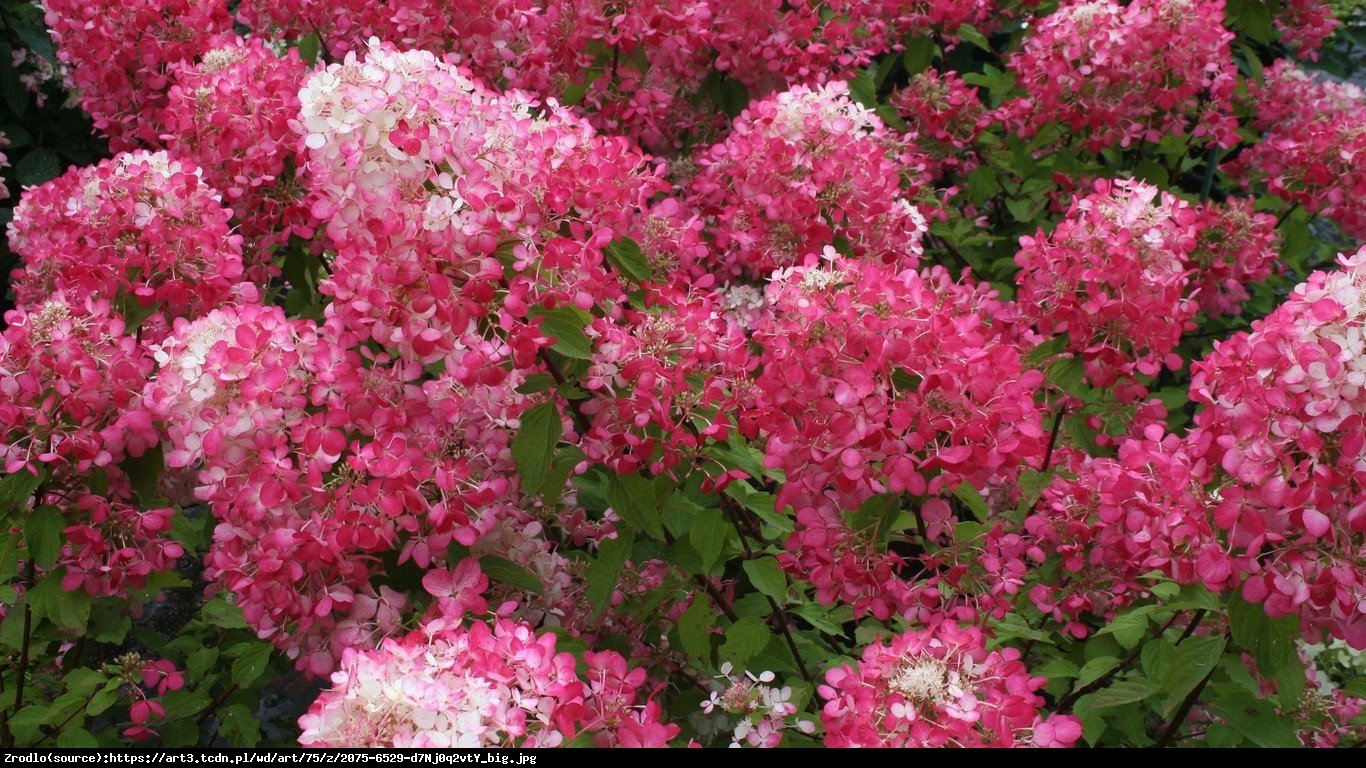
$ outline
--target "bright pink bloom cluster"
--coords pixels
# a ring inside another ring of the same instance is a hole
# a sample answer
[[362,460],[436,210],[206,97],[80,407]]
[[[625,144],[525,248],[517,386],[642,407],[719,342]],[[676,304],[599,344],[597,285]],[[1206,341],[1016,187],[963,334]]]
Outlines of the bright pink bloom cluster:
[[821,717],[828,747],[1013,747],[1018,746],[1067,747],[1081,738],[1081,724],[1074,716],[1042,715],[1043,698],[1036,693],[1047,679],[1030,675],[1021,662],[1018,649],[1008,648],[987,652],[982,630],[946,622],[923,630],[907,632],[887,644],[874,643],[866,647],[859,663],[830,669],[818,691],[826,701]]
[[1274,17],[1274,25],[1282,41],[1298,58],[1316,60],[1324,41],[1334,33],[1339,24],[1330,5],[1322,0],[1285,0],[1281,12]]
[[1019,308],[1045,336],[1067,335],[1070,350],[1082,356],[1088,378],[1095,386],[1111,386],[1138,373],[1153,377],[1164,367],[1178,369],[1183,361],[1174,351],[1198,307],[1187,291],[1191,276],[1188,260],[1195,243],[1196,212],[1186,203],[1148,184],[1131,180],[1100,180],[1092,194],[1077,199],[1053,233],[1021,238],[1021,248],[1014,259],[1021,269],[1017,279]]
[[1067,0],[1054,13],[1040,20],[1021,51],[1008,62],[1028,95],[1003,106],[1003,116],[1026,135],[1034,135],[1046,122],[1060,122],[1082,136],[1091,150],[1137,142],[1157,142],[1165,136],[1184,135],[1230,147],[1237,139],[1232,103],[1237,71],[1229,48],[1234,36],[1224,25],[1224,0],[1136,0],[1127,4],[1113,0]]
[[1279,257],[1280,238],[1276,230],[1276,218],[1270,214],[1254,212],[1251,199],[1231,198],[1222,203],[1208,202],[1196,206],[1196,243],[1188,258],[1192,269],[1190,295],[1195,297],[1203,311],[1212,316],[1237,314],[1249,297],[1247,286],[1264,281],[1271,275]]
[[59,293],[38,304],[13,310],[5,315],[7,327],[0,339],[0,449],[5,472],[36,471],[41,464],[82,473],[120,463],[126,455],[139,456],[159,439],[151,419],[139,409],[139,394],[151,370],[151,362],[133,336],[126,334],[124,320],[112,312],[108,301],[92,297],[78,300]]
[[[373,41],[363,59],[354,54],[310,78],[301,93],[302,114],[298,127],[308,148],[314,215],[327,220],[327,232],[338,247],[334,270],[322,289],[335,299],[328,310],[349,328],[409,358],[429,363],[447,355],[485,347],[489,323],[505,329],[519,365],[527,366],[537,347],[549,344],[526,315],[532,305],[572,305],[585,310],[601,299],[619,299],[623,288],[606,265],[603,250],[616,235],[628,232],[633,214],[660,185],[643,157],[620,137],[598,137],[585,121],[554,105],[543,110],[513,94],[498,97],[426,52],[402,52]],[[499,253],[509,258],[516,277],[506,283]],[[497,293],[505,293],[501,308],[489,306]]]
[[907,139],[933,159],[929,169],[937,177],[945,171],[970,172],[974,164],[972,156],[966,151],[991,122],[991,117],[976,88],[967,84],[957,72],[943,73],[930,69],[912,77],[907,85],[892,94],[890,102],[906,125]]
[[146,328],[159,337],[171,318],[194,317],[242,294],[255,295],[255,286],[243,283],[242,238],[229,227],[230,210],[224,207],[218,194],[204,182],[200,168],[162,152],[139,151],[121,154],[93,166],[72,169],[60,177],[25,194],[9,227],[10,247],[23,258],[25,266],[12,276],[17,303],[35,307],[59,291],[71,296],[98,297],[142,318],[149,313],[156,313]]
[[537,635],[529,626],[501,619],[492,625],[478,621],[463,627],[436,622],[400,638],[388,638],[374,651],[347,649],[340,669],[332,677],[333,688],[321,694],[300,722],[303,746],[432,747],[555,747],[574,737],[580,729],[600,730],[595,737],[620,746],[662,746],[679,728],[659,722],[660,710],[639,692],[645,678],[628,670],[620,655],[599,652],[588,658],[589,682],[579,679],[573,655],[555,652],[554,634]]
[[649,310],[627,312],[623,324],[597,319],[591,328],[596,344],[592,363],[583,377],[584,386],[597,396],[583,405],[583,411],[594,418],[582,445],[590,459],[603,462],[624,475],[645,467],[658,474],[698,455],[707,441],[726,442],[731,423],[729,416],[748,380],[751,366],[745,338],[736,325],[728,322],[713,296],[658,288],[648,295]]
[[172,569],[184,552],[183,546],[169,537],[174,510],[167,508],[142,510],[135,505],[88,493],[77,498],[68,513],[81,515],[83,521],[64,530],[66,542],[58,562],[67,566],[61,586],[69,591],[83,588],[89,595],[126,595],[127,591],[146,587],[150,575]]
[[160,137],[153,118],[166,106],[171,65],[193,59],[231,38],[232,23],[225,0],[44,0],[45,21],[58,45],[58,57],[68,70],[69,84],[79,94],[82,108],[90,115],[96,128],[108,135],[115,150],[129,150],[144,142],[157,147]]
[[130,725],[121,732],[127,737],[139,741],[156,738],[158,734],[149,724],[166,716],[166,710],[159,698],[184,687],[184,677],[171,661],[164,659],[144,659],[136,654],[130,653],[116,658],[118,672],[123,680],[119,690],[128,700]]
[[1088,632],[1077,619],[1096,615],[1108,620],[1119,609],[1148,593],[1142,577],[1156,571],[1180,583],[1200,583],[1216,590],[1225,586],[1233,573],[1232,559],[1224,553],[1207,510],[1215,503],[1203,488],[1204,468],[1180,438],[1150,424],[1142,438],[1122,442],[1116,458],[1084,458],[1073,471],[1059,477],[1046,490],[1025,523],[1030,558],[1041,566],[1055,560],[1062,574],[1037,585],[1029,593],[1033,603],[1080,637]]
[[1366,597],[1366,582],[1359,564],[1366,553],[1366,249],[1343,258],[1338,272],[1317,272],[1295,290],[1287,302],[1252,328],[1216,345],[1214,353],[1192,367],[1191,399],[1207,405],[1195,419],[1208,441],[1208,460],[1228,474],[1213,517],[1238,553],[1238,567],[1248,575],[1242,591],[1248,599],[1263,603],[1271,616],[1298,614],[1308,630],[1325,630],[1359,648],[1366,647],[1366,616],[1359,609]]
[[967,283],[955,285],[941,268],[921,274],[839,256],[831,248],[819,264],[780,271],[769,285],[766,302],[770,308],[753,335],[762,350],[750,409],[745,415],[746,433],[765,437],[767,467],[784,470],[787,480],[779,494],[780,507],[794,502],[799,509],[828,497],[850,510],[872,495],[888,491],[935,494],[967,481],[979,487],[994,477],[1011,477],[1042,450],[1044,434],[1034,396],[1044,377],[1037,371],[1023,369],[1020,345],[1004,335],[1010,324],[990,324],[989,317],[1010,314],[992,291]]
[[1272,193],[1315,214],[1334,220],[1349,236],[1366,240],[1366,214],[1359,202],[1366,193],[1366,115],[1366,94],[1357,86],[1310,76],[1284,59],[1265,71],[1265,84],[1253,89],[1257,110],[1254,125],[1266,134],[1262,141],[1244,150],[1229,166],[1230,173],[1243,174],[1266,185]]
[[296,159],[297,139],[289,125],[299,112],[298,94],[306,69],[293,48],[280,58],[258,38],[235,40],[205,52],[198,60],[178,62],[171,67],[172,84],[167,93],[167,104],[159,118],[162,139],[173,156],[192,160],[202,169],[209,184],[225,196],[240,225],[240,231],[257,248],[265,248],[295,233],[309,238],[313,228],[307,209],[297,205],[300,191],[290,168]]
[[699,173],[688,183],[688,200],[707,220],[715,242],[705,263],[686,265],[697,271],[711,272],[728,281],[739,276],[763,278],[777,268],[813,264],[824,248],[840,237],[854,254],[909,267],[917,265],[921,251],[919,240],[925,229],[925,220],[903,195],[903,175],[910,176],[912,196],[924,183],[914,174],[919,167],[906,148],[899,146],[875,114],[851,100],[843,82],[817,88],[798,87],[750,104],[735,121],[726,139],[704,152],[698,159]]

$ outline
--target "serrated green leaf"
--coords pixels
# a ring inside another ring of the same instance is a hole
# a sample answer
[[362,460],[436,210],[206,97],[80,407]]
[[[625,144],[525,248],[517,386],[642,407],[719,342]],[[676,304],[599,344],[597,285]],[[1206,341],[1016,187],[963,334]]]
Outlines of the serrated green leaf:
[[1118,616],[1109,624],[1100,631],[1101,634],[1112,634],[1116,639],[1126,650],[1134,647],[1146,635],[1148,627],[1148,618],[1146,612],[1129,612]]
[[231,669],[231,678],[233,683],[243,688],[248,688],[264,674],[270,660],[272,646],[265,643],[255,643],[235,660]]
[[1270,618],[1261,605],[1249,603],[1236,593],[1227,598],[1229,626],[1234,642],[1252,654],[1263,677],[1273,679],[1284,669],[1293,665],[1301,678],[1299,659],[1295,642],[1300,636],[1298,621],[1293,617]]
[[100,745],[93,735],[82,727],[76,726],[70,726],[58,734],[56,741],[57,746],[63,748],[96,748]]
[[651,272],[649,264],[638,243],[630,238],[619,238],[609,243],[603,251],[609,263],[620,273],[639,283],[651,280]]
[[1250,742],[1263,748],[1295,748],[1301,746],[1297,733],[1298,729],[1293,715],[1280,715],[1272,703],[1249,694],[1226,694],[1216,698],[1207,705],[1209,709]]
[[689,542],[698,553],[701,559],[703,572],[708,572],[716,562],[721,552],[728,534],[729,528],[721,512],[713,508],[700,508],[691,517],[691,525],[688,532]]
[[307,64],[312,64],[316,62],[320,53],[321,47],[321,42],[319,36],[315,33],[310,33],[300,38],[296,46],[301,60]]
[[551,349],[569,358],[586,360],[592,358],[592,345],[584,331],[592,319],[586,312],[573,307],[561,307],[551,310],[543,310],[534,314],[543,318],[540,328],[545,335],[556,339]]
[[511,451],[525,490],[532,493],[540,489],[546,478],[553,453],[562,436],[563,430],[559,409],[554,402],[546,402],[534,407],[523,414],[519,428],[511,443]]
[[607,607],[617,586],[621,571],[630,556],[634,541],[632,533],[619,531],[617,536],[602,543],[597,557],[590,563],[586,577],[587,582],[586,595],[595,608],[595,613],[599,613]]
[[694,658],[710,663],[711,649],[711,635],[710,630],[716,618],[716,612],[704,596],[698,595],[680,618],[677,625],[678,635],[684,651]]
[[724,634],[725,640],[719,652],[722,659],[743,667],[744,663],[764,649],[773,635],[764,621],[756,617],[744,617],[726,629]]
[[1089,698],[1090,706],[1099,709],[1113,708],[1143,701],[1160,690],[1160,684],[1145,678],[1136,678],[1121,681],[1093,693]]
[[1166,693],[1162,706],[1162,717],[1169,717],[1182,702],[1214,668],[1223,653],[1227,641],[1221,637],[1190,637],[1176,647],[1173,659],[1162,680],[1162,688]]
[[217,597],[205,603],[202,609],[202,615],[205,621],[216,627],[224,629],[235,629],[248,627],[240,607],[227,602],[223,597]]
[[217,715],[220,722],[219,733],[235,747],[254,747],[260,742],[260,723],[249,708],[242,704],[234,704],[221,709]]
[[1080,668],[1076,680],[1076,687],[1081,688],[1099,679],[1119,666],[1119,659],[1112,656],[1100,656],[1087,662]]
[[965,504],[978,520],[987,520],[990,516],[990,509],[987,503],[978,490],[968,483],[964,482],[958,485],[954,490],[954,496]]
[[91,610],[92,599],[82,588],[69,592],[62,588],[61,581],[66,569],[61,568],[52,572],[27,594],[27,600],[36,615],[47,618],[60,628],[70,630],[84,630],[88,622]]
[[748,560],[743,563],[742,567],[753,585],[762,593],[777,600],[780,605],[786,602],[788,584],[785,576],[775,558],[767,556],[752,560]]
[[28,549],[36,564],[42,568],[50,568],[55,562],[64,541],[62,533],[66,526],[66,521],[55,506],[43,505],[33,510],[24,526],[24,534]]
[[649,480],[638,475],[621,475],[613,474],[608,477],[607,500],[612,508],[621,519],[634,528],[658,540],[664,539],[662,520],[654,487]]
[[544,592],[544,585],[539,578],[521,566],[511,561],[501,557],[489,555],[479,559],[480,568],[488,578],[494,581],[511,585],[535,594],[540,594]]
[[22,187],[29,187],[39,185],[57,177],[62,171],[62,165],[57,153],[47,149],[34,149],[23,156],[14,166],[14,178]]

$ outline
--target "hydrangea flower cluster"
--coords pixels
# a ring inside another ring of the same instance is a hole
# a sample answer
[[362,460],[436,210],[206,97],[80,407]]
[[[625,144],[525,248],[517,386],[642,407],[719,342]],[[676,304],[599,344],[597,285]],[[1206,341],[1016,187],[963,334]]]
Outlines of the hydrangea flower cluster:
[[239,232],[260,250],[293,234],[310,238],[314,226],[307,209],[299,204],[300,191],[291,169],[297,162],[297,140],[289,125],[299,112],[299,92],[306,69],[294,48],[279,57],[260,38],[236,39],[205,52],[198,60],[177,61],[171,68],[171,86],[167,92],[167,104],[159,118],[163,142],[173,156],[191,160],[205,170],[205,180],[225,197],[239,224]]
[[1112,0],[1070,0],[1039,22],[1023,47],[1009,62],[1027,95],[1004,106],[1003,116],[1029,135],[1043,122],[1056,121],[1083,135],[1091,150],[1137,142],[1156,142],[1168,135],[1184,136],[1229,147],[1236,142],[1232,100],[1237,81],[1229,46],[1234,36],[1224,25],[1224,0],[1138,0],[1126,4]]
[[779,492],[779,504],[803,508],[827,497],[851,509],[879,492],[937,493],[965,481],[980,486],[995,476],[1010,477],[1042,449],[1044,433],[1034,396],[1043,375],[1023,368],[1020,346],[1009,336],[1009,325],[993,325],[990,319],[1002,305],[992,293],[949,282],[943,272],[921,274],[842,257],[829,248],[819,264],[776,272],[765,299],[771,309],[753,333],[763,350],[744,427],[751,434],[763,434],[766,444],[765,466],[785,471],[788,481]]
[[1230,172],[1255,178],[1276,196],[1336,222],[1347,235],[1366,239],[1366,215],[1356,203],[1366,191],[1366,176],[1359,158],[1366,155],[1366,97],[1358,86],[1311,76],[1284,59],[1265,71],[1265,83],[1252,90],[1257,110],[1254,126],[1265,133],[1265,139],[1241,153],[1230,165]]
[[160,138],[154,120],[147,119],[165,108],[172,65],[191,60],[231,39],[232,23],[224,0],[43,0],[46,22],[58,47],[58,55],[85,111],[90,115],[96,128],[108,135],[115,150],[132,150],[142,143],[158,146]]
[[147,330],[162,334],[171,318],[193,317],[234,299],[241,292],[255,294],[255,286],[243,283],[242,238],[231,230],[231,211],[224,207],[218,193],[205,182],[201,168],[164,152],[138,151],[119,155],[87,168],[76,168],[24,196],[8,228],[10,248],[22,257],[25,266],[12,276],[17,303],[34,307],[55,294],[97,297],[136,314],[138,321],[152,313]]
[[80,300],[56,292],[39,305],[18,308],[5,315],[6,328],[0,341],[0,449],[6,473],[26,471],[36,474],[40,466],[53,465],[78,473],[118,464],[128,455],[139,456],[159,439],[154,423],[139,407],[139,396],[151,370],[151,362],[106,300],[90,297]]
[[1287,302],[1252,328],[1218,344],[1210,356],[1193,366],[1191,399],[1207,405],[1195,419],[1207,442],[1207,460],[1227,473],[1213,517],[1236,549],[1238,568],[1247,574],[1242,593],[1250,600],[1263,603],[1272,615],[1298,614],[1308,629],[1325,629],[1359,648],[1366,644],[1366,621],[1359,608],[1366,593],[1366,581],[1356,564],[1366,543],[1366,404],[1362,397],[1366,356],[1363,326],[1366,321],[1366,249],[1342,258],[1338,272],[1316,272],[1293,292]]
[[[708,219],[715,239],[709,261],[691,266],[729,281],[737,277],[763,278],[776,269],[810,265],[836,237],[848,242],[851,253],[912,268],[918,261],[925,220],[902,193],[913,197],[924,184],[916,175],[920,162],[905,153],[915,150],[899,146],[875,114],[850,99],[846,85],[839,83],[817,88],[798,87],[752,104],[738,117],[726,139],[707,150],[698,160],[699,171],[689,184],[689,202]],[[903,176],[911,186],[903,191]]]
[[[531,306],[548,303],[588,308],[596,301],[620,298],[621,286],[607,268],[603,250],[614,237],[629,230],[630,216],[657,187],[653,169],[619,137],[600,137],[581,119],[551,103],[544,111],[514,94],[498,97],[426,52],[402,52],[372,41],[363,60],[355,52],[309,79],[301,93],[302,115],[298,125],[308,149],[314,215],[327,221],[327,233],[338,247],[334,268],[323,290],[334,298],[329,310],[349,328],[410,358],[429,363],[449,353],[486,347],[484,325],[517,326],[509,341],[522,366],[537,347],[550,345],[526,315]],[[496,253],[512,258],[514,275],[509,284]],[[502,317],[487,306],[496,293],[504,293]],[[571,234],[553,234],[563,225]]]
[[1084,624],[1074,620],[1091,614],[1111,619],[1116,611],[1148,593],[1145,578],[1155,571],[1179,583],[1199,583],[1216,590],[1228,585],[1234,565],[1217,538],[1209,511],[1216,502],[1203,488],[1204,466],[1178,435],[1164,434],[1158,425],[1148,425],[1143,436],[1120,444],[1117,458],[1084,458],[1075,471],[1052,482],[1024,524],[1031,559],[1040,564],[1056,559],[1063,576],[1035,585],[1028,594],[1036,606],[1080,636],[1088,634]]
[[776,687],[770,684],[777,678],[772,671],[764,671],[757,676],[747,671],[739,675],[733,674],[733,666],[725,661],[720,669],[724,690],[712,692],[709,698],[702,703],[704,713],[724,713],[737,719],[732,735],[732,748],[746,744],[754,747],[775,748],[782,743],[783,731],[791,728],[807,735],[815,731],[815,723],[794,717],[798,712],[797,706],[790,701],[793,693],[790,686]]
[[1022,237],[1017,256],[1020,309],[1045,336],[1066,335],[1069,349],[1081,357],[1091,384],[1108,387],[1139,374],[1154,376],[1164,367],[1174,369],[1183,364],[1174,350],[1199,307],[1187,288],[1191,280],[1190,255],[1195,245],[1196,213],[1188,204],[1145,183],[1128,180],[1100,180],[1091,194],[1078,198],[1053,233]]
[[1276,265],[1280,243],[1275,216],[1254,211],[1250,200],[1243,198],[1230,198],[1222,203],[1208,202],[1196,206],[1196,243],[1188,258],[1194,273],[1191,277],[1190,295],[1196,297],[1202,311],[1210,315],[1236,315],[1249,297],[1247,286],[1262,282],[1271,275]]
[[678,730],[659,721],[657,707],[636,703],[643,677],[627,672],[622,657],[604,652],[591,657],[588,685],[576,674],[574,656],[556,652],[554,634],[538,634],[525,625],[501,619],[493,624],[475,622],[466,627],[432,623],[401,638],[389,638],[374,651],[347,650],[340,669],[332,677],[332,688],[321,695],[301,721],[303,746],[432,747],[558,747],[587,727],[621,746],[659,746]]
[[893,639],[890,644],[876,642],[866,647],[859,663],[830,669],[818,691],[826,701],[821,716],[828,746],[882,748],[955,746],[959,747],[1070,746],[1081,737],[1081,722],[1070,716],[1042,716],[1039,711],[1044,699],[1036,693],[1047,679],[1030,676],[1013,648],[987,652],[982,631],[945,623],[919,631],[910,631]]

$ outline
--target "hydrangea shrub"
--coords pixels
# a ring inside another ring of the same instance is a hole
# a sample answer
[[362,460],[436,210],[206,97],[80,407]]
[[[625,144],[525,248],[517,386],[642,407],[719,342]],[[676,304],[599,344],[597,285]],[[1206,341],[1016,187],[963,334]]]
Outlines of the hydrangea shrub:
[[[12,305],[0,326],[0,741],[4,746],[603,747],[799,747],[1360,746],[1366,611],[1366,95],[1331,73],[1337,20],[1318,0],[916,0],[910,2],[491,0],[46,0],[6,21],[1,150]],[[108,154],[49,149],[17,120],[54,97],[82,113]]]

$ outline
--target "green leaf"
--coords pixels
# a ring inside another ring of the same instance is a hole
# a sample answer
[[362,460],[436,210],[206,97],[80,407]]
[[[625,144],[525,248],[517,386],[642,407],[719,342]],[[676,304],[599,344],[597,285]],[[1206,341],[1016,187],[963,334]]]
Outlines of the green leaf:
[[937,46],[933,38],[926,36],[907,41],[903,55],[903,64],[909,76],[913,77],[927,69],[937,52]]
[[1208,703],[1208,708],[1253,744],[1266,748],[1295,748],[1301,746],[1297,733],[1297,725],[1292,715],[1280,715],[1272,703],[1247,693],[1222,695]]
[[776,559],[772,557],[766,556],[753,560],[748,560],[743,563],[743,569],[755,587],[762,593],[777,600],[780,605],[786,602],[788,587],[787,580]]
[[1003,640],[1012,638],[1042,642],[1050,642],[1050,633],[1029,626],[1023,617],[1012,613],[997,621],[993,621],[992,625],[998,638]]
[[217,597],[205,603],[202,609],[203,619],[210,624],[221,629],[236,629],[248,627],[240,607],[227,602],[223,597]]
[[1059,359],[1049,366],[1047,374],[1049,380],[1063,392],[1086,399],[1087,389],[1085,382],[1085,371],[1083,362],[1077,357],[1072,356]]
[[149,504],[159,496],[158,489],[160,478],[164,470],[164,457],[159,443],[145,451],[142,456],[126,458],[120,466],[128,476],[136,497],[145,504]]
[[718,559],[727,537],[729,528],[721,512],[713,508],[701,508],[692,515],[691,524],[688,533],[689,541],[701,558],[703,572],[708,572]]
[[954,488],[954,496],[964,503],[973,513],[978,520],[987,520],[990,515],[990,510],[985,500],[977,490],[970,484],[965,482]]
[[956,36],[965,41],[970,43],[984,51],[991,51],[990,43],[986,36],[971,25],[965,24],[957,29]]
[[1112,634],[1116,639],[1126,650],[1134,647],[1147,634],[1148,622],[1147,612],[1129,612],[1118,616],[1097,634]]
[[103,688],[91,696],[85,710],[86,714],[92,717],[100,715],[120,700],[121,681],[117,680],[112,680]]
[[621,571],[630,556],[633,545],[633,534],[619,531],[616,538],[607,540],[601,544],[598,555],[588,567],[586,577],[587,582],[586,595],[595,608],[595,613],[600,613],[609,603],[616,588]]
[[618,272],[632,279],[638,283],[642,283],[651,279],[651,270],[648,262],[636,241],[630,238],[619,238],[608,244],[604,251],[607,260]]
[[211,669],[218,659],[220,654],[219,649],[212,647],[205,647],[195,651],[186,658],[185,670],[191,680],[200,680]]
[[1119,666],[1119,660],[1112,656],[1101,656],[1090,660],[1080,668],[1075,684],[1077,688],[1083,687],[1099,679]]
[[582,310],[567,306],[549,310],[543,310],[532,314],[543,318],[540,328],[545,335],[557,339],[551,348],[566,357],[576,359],[590,359],[592,355],[592,345],[584,331],[591,321],[591,316]]
[[235,747],[254,747],[260,742],[260,723],[249,708],[242,704],[234,704],[219,710],[218,718],[220,722],[219,733]]
[[300,57],[303,62],[307,64],[312,64],[316,62],[320,53],[321,47],[321,42],[317,33],[309,33],[298,40],[297,49]]
[[62,532],[66,527],[66,521],[55,506],[43,505],[34,510],[25,523],[24,534],[28,549],[36,564],[42,568],[49,568],[54,564],[63,544]]
[[1166,694],[1162,707],[1162,717],[1169,717],[1182,702],[1214,668],[1223,653],[1226,643],[1223,637],[1189,637],[1176,647],[1173,660],[1162,681],[1162,687]]
[[514,562],[501,557],[489,555],[479,559],[480,568],[491,580],[511,585],[535,594],[540,594],[544,592],[544,586],[539,578]]
[[654,487],[649,480],[638,475],[621,475],[613,474],[608,477],[607,502],[621,519],[634,528],[658,540],[662,540],[664,536],[662,520]]
[[678,635],[684,651],[694,658],[709,662],[711,654],[711,628],[717,614],[705,597],[698,595],[680,618],[677,625]]
[[877,106],[876,89],[873,76],[868,70],[861,70],[858,75],[848,80],[849,94],[851,99],[860,104],[871,109]]
[[73,726],[65,729],[57,736],[56,743],[58,747],[67,748],[97,748],[99,744],[95,737],[82,727]]
[[7,506],[25,506],[45,479],[45,471],[35,474],[25,470],[20,470],[1,479],[0,480],[0,502]]
[[1096,692],[1089,697],[1091,707],[1102,709],[1122,706],[1142,701],[1160,691],[1160,684],[1145,678],[1137,678],[1118,682]]
[[1274,678],[1284,669],[1290,666],[1300,668],[1295,642],[1299,635],[1297,620],[1293,617],[1270,618],[1261,605],[1250,603],[1235,593],[1227,599],[1229,626],[1234,642],[1251,653],[1256,661],[1259,672],[1268,679]]
[[93,601],[89,622],[89,638],[99,643],[121,644],[133,626],[124,601],[108,598],[101,598]]
[[24,155],[16,164],[14,168],[14,178],[23,188],[43,184],[61,174],[62,170],[62,164],[56,153],[47,149],[35,149]]
[[231,669],[231,678],[233,683],[243,688],[249,687],[263,675],[270,661],[272,646],[266,643],[253,643],[249,649],[235,660]]
[[40,583],[29,592],[27,598],[35,614],[47,618],[61,629],[76,630],[85,630],[90,614],[92,599],[82,588],[69,592],[62,588],[61,581],[66,569],[62,568],[48,574]]
[[1068,679],[1075,678],[1080,674],[1080,670],[1076,664],[1066,659],[1059,657],[1053,657],[1036,669],[1031,669],[1034,673],[1051,679]]
[[525,490],[531,493],[539,490],[545,480],[555,448],[561,439],[563,427],[557,405],[553,402],[546,402],[534,407],[522,415],[520,427],[511,444],[511,451]]
[[721,658],[742,667],[744,663],[764,649],[772,636],[767,624],[761,619],[753,616],[740,619],[725,630],[725,641],[720,650]]
[[1176,658],[1176,646],[1170,641],[1163,639],[1154,639],[1144,644],[1140,657],[1141,666],[1145,674],[1150,678],[1156,680],[1163,680]]

